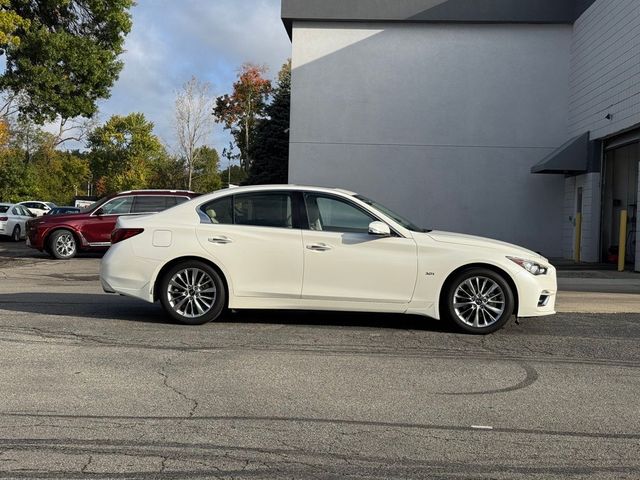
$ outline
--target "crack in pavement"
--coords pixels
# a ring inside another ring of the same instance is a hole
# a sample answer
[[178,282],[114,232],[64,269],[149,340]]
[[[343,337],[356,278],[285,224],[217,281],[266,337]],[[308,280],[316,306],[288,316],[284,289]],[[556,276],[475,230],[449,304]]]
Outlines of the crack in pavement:
[[166,372],[166,368],[171,366],[171,359],[168,359],[165,364],[158,373],[163,379],[163,385],[175,393],[188,402],[192,404],[187,418],[191,418],[194,416],[195,412],[199,405],[197,400],[188,396],[184,393],[173,386],[169,384],[169,380],[168,376]]

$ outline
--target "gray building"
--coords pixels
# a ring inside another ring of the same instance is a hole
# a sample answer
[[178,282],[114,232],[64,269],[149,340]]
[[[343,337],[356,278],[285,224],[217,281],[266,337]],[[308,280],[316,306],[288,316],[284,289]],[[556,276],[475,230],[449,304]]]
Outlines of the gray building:
[[581,261],[605,261],[616,251],[621,210],[629,212],[629,259],[640,271],[640,244],[635,243],[640,147],[640,0],[282,0],[282,18],[292,40],[292,96],[289,181],[353,189],[389,205],[427,227],[483,235],[523,245],[552,257],[574,257],[577,212],[582,213]]

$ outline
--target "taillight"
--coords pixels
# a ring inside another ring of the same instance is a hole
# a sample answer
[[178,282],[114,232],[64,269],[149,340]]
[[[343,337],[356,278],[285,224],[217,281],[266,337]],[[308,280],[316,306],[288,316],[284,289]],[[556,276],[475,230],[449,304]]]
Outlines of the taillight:
[[114,244],[130,238],[142,233],[145,230],[141,228],[119,228],[121,229],[116,229],[112,231],[111,236],[111,243]]
[[0,217],[0,221],[8,221],[8,217]]

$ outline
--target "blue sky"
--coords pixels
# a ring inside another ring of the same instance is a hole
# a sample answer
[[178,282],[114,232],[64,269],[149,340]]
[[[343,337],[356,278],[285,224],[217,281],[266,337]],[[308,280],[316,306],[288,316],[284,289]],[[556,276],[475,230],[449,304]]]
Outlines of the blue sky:
[[[155,124],[155,133],[170,147],[176,144],[172,124],[175,93],[194,74],[199,80],[211,82],[215,96],[229,92],[241,63],[248,62],[266,65],[270,69],[269,76],[273,78],[291,53],[291,45],[280,18],[280,0],[138,0],[138,4],[132,9],[133,27],[125,42],[126,53],[121,57],[125,64],[118,81],[113,87],[111,98],[100,102],[100,121],[104,123],[111,115],[141,112]],[[220,149],[228,143],[228,136],[218,124],[208,144]]]

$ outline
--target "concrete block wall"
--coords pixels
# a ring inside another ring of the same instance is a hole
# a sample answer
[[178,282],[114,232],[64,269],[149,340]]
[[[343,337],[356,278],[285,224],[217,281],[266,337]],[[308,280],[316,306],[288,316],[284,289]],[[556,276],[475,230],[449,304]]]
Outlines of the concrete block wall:
[[[602,138],[629,128],[640,123],[640,0],[597,0],[575,23],[571,54],[569,117],[569,137],[590,131],[592,139]],[[612,115],[611,119],[605,118],[608,114]]]
[[559,175],[532,175],[529,169],[566,140],[569,87],[569,61],[573,27],[569,25],[491,25],[295,22],[293,27],[291,132],[289,178],[293,183],[333,186],[357,191],[377,200],[425,227],[486,236],[519,244],[550,257],[561,257],[561,224],[564,178]]

